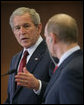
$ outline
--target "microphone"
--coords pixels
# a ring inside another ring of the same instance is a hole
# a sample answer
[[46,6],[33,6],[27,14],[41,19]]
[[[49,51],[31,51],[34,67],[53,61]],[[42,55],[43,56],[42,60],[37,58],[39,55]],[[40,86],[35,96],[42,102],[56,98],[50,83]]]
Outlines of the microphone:
[[6,73],[1,75],[2,76],[10,75],[16,72],[18,70],[15,69],[13,69],[11,70]]

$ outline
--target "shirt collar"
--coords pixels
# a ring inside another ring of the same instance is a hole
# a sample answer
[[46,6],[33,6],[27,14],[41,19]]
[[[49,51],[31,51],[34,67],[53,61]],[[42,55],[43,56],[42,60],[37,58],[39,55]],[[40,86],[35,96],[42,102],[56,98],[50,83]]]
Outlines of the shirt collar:
[[78,46],[71,48],[71,49],[64,53],[59,61],[58,66],[69,56],[76,51],[80,49],[80,46]]

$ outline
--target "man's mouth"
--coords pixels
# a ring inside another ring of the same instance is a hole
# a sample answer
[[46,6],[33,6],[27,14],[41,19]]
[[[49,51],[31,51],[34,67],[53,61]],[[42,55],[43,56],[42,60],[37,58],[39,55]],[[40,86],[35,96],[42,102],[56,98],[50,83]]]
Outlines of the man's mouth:
[[22,41],[28,40],[30,38],[21,38]]

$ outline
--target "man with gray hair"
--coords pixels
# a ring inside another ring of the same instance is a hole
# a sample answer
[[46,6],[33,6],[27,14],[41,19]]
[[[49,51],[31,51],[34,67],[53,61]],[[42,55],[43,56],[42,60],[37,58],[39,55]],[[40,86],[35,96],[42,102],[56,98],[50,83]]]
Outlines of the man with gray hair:
[[10,25],[15,36],[15,37],[20,45],[23,47],[23,50],[15,55],[12,59],[11,62],[10,66],[10,70],[16,69],[17,71],[16,73],[12,74],[9,76],[8,87],[8,97],[6,101],[5,100],[5,104],[39,104],[42,102],[42,98],[40,94],[39,96],[39,90],[40,92],[42,87],[43,89],[46,85],[46,82],[48,82],[50,78],[49,75],[49,65],[51,60],[50,59],[46,44],[44,40],[43,39],[40,34],[42,29],[42,25],[41,23],[39,14],[34,10],[36,9],[25,8],[27,7],[23,7],[16,9],[12,14],[10,18]]
[[44,97],[43,99],[45,104],[83,104],[83,53],[78,44],[78,27],[75,19],[68,15],[63,13],[64,14],[57,14],[50,18],[46,25],[45,30],[46,44],[47,42],[48,48],[52,56],[57,57],[58,57],[59,61],[59,62],[56,66],[54,70],[54,73],[48,84],[45,92]]

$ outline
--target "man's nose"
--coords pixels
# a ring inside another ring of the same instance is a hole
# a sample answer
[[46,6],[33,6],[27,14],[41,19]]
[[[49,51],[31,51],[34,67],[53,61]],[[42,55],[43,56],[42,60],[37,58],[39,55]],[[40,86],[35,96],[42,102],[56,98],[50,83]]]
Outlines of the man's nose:
[[24,35],[25,33],[26,32],[24,27],[21,27],[20,30],[20,34]]

